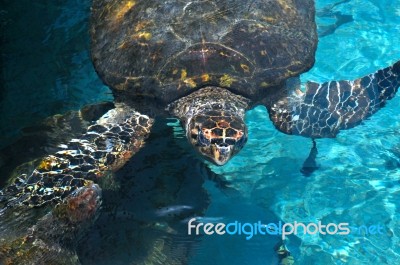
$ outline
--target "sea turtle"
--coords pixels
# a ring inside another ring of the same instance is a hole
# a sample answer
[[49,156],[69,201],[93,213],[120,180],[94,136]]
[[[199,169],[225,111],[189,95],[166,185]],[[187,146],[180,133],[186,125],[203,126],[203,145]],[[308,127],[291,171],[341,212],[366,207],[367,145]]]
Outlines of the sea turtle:
[[[245,145],[248,136],[244,119],[245,111],[257,105],[265,105],[276,128],[284,133],[314,138],[335,137],[339,130],[353,127],[374,113],[393,97],[399,85],[400,63],[354,81],[334,81],[321,84],[307,82],[304,94],[300,89],[299,75],[312,67],[318,40],[316,30],[314,1],[293,0],[189,1],[172,0],[161,3],[157,1],[100,1],[93,2],[92,15],[92,56],[96,70],[105,83],[111,87],[117,102],[124,102],[138,111],[151,117],[162,114],[172,115],[179,118],[192,145],[207,158],[219,165],[223,165]],[[166,107],[169,112],[163,112]]]
[[223,165],[243,148],[248,138],[244,117],[246,110],[264,104],[275,127],[283,133],[314,138],[335,137],[341,129],[348,129],[357,125],[384,106],[386,101],[394,97],[400,83],[400,62],[354,81],[334,81],[321,84],[310,82],[305,85],[305,92],[300,89],[299,75],[307,71],[313,66],[318,39],[316,31],[314,0],[218,0],[186,1],[168,0],[163,2],[152,0],[94,0],[92,5],[91,26],[91,49],[94,66],[101,79],[112,89],[116,107],[108,112],[93,125],[81,137],[61,146],[62,150],[45,158],[31,175],[23,175],[0,193],[3,203],[3,211],[21,205],[32,207],[72,200],[76,201],[74,194],[81,191],[92,190],[97,194],[98,187],[93,184],[109,170],[117,170],[141,148],[150,132],[155,117],[162,115],[175,116],[180,120],[190,143],[206,158],[219,165]]

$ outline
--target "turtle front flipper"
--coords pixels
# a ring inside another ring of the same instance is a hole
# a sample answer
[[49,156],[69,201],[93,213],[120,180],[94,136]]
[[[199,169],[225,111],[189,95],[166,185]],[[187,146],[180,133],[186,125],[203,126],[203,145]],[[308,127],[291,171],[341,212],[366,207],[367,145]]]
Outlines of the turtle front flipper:
[[43,205],[50,202],[60,202],[69,194],[78,188],[84,186],[90,181],[98,182],[108,171],[115,171],[122,167],[143,145],[145,140],[149,135],[153,120],[147,116],[143,115],[124,105],[115,108],[109,111],[105,114],[93,125],[89,126],[86,133],[82,135],[79,139],[72,139],[68,144],[60,145],[61,150],[52,155],[46,156],[40,163],[30,176],[24,175],[17,178],[14,183],[0,191],[0,203],[3,203],[2,208],[12,207],[18,205],[24,205],[35,207]]
[[299,82],[292,82],[297,80],[289,79],[286,83],[286,89],[284,89],[284,94],[280,94],[273,101],[266,104],[271,119],[277,129],[287,134],[299,135],[312,138],[332,138],[336,136],[340,130],[352,128],[356,126],[376,112],[384,106],[386,102],[394,97],[400,85],[400,60],[393,65],[384,69],[379,70],[374,73],[352,81],[333,81],[320,84],[312,82],[306,83],[306,90],[304,94],[299,88]]
[[[80,231],[93,219],[100,204],[100,189],[95,183],[100,181],[110,171],[115,171],[122,167],[143,145],[150,132],[154,120],[139,113],[125,105],[117,105],[117,107],[107,112],[78,139],[73,139],[69,143],[60,146],[61,150],[42,159],[38,167],[29,175],[23,175],[19,177],[11,184],[0,191],[0,255],[0,264],[33,264],[40,263],[29,263],[30,257],[40,244],[40,256],[51,256],[54,262],[45,264],[74,264],[70,262],[62,263],[67,253],[72,261],[75,251],[69,247],[80,235]],[[14,260],[22,260],[26,257],[27,263],[10,262]],[[41,228],[48,231],[39,233],[31,230]],[[49,218],[47,212],[50,207],[54,207]],[[33,236],[33,241],[31,245],[26,242]],[[52,241],[60,243],[53,247]],[[21,244],[25,249],[21,252]]]

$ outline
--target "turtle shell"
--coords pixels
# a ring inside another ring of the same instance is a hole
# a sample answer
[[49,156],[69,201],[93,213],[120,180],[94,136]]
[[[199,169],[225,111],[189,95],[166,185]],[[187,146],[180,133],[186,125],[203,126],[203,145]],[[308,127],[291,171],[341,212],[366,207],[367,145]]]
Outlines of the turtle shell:
[[164,1],[146,0],[93,0],[91,24],[92,48],[92,57],[96,70],[105,83],[111,87],[115,95],[142,96],[149,96],[168,103],[207,85],[219,86],[252,99],[259,97],[261,93],[281,83],[289,77],[296,76],[312,67],[317,43],[314,1],[310,0],[205,0],[201,1],[171,0]]

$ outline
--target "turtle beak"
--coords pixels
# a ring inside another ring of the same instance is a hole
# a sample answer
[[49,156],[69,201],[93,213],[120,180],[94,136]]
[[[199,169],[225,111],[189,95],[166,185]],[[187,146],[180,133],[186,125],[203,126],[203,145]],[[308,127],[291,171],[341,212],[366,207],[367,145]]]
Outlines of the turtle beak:
[[212,145],[213,157],[211,157],[212,159],[216,164],[221,166],[228,162],[231,157],[232,157],[233,153],[233,146],[226,144],[219,144],[221,145],[216,144],[214,145]]

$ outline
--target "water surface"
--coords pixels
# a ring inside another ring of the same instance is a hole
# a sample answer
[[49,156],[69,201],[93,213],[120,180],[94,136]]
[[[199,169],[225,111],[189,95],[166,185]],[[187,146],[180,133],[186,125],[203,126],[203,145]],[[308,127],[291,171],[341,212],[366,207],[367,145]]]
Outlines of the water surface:
[[[343,131],[334,139],[317,140],[319,169],[309,177],[304,177],[299,171],[311,148],[311,141],[305,138],[285,135],[275,130],[263,106],[247,112],[246,119],[249,129],[249,141],[243,151],[222,168],[200,161],[188,146],[175,119],[161,122],[156,133],[149,139],[148,148],[140,152],[117,176],[117,183],[123,191],[117,192],[112,189],[105,191],[105,206],[99,220],[89,235],[81,242],[80,253],[83,264],[212,264],[277,264],[277,257],[273,247],[281,241],[276,236],[256,236],[249,241],[242,236],[187,236],[186,223],[189,217],[199,216],[209,221],[272,222],[347,222],[354,226],[381,224],[386,232],[382,235],[351,234],[346,236],[333,235],[291,236],[285,243],[298,264],[397,264],[400,259],[399,237],[400,165],[400,97],[396,96],[380,111],[362,125],[348,131]],[[86,1],[35,1],[5,1],[6,8],[1,11],[2,34],[2,75],[0,132],[2,136],[0,146],[5,146],[19,137],[21,128],[34,124],[45,117],[71,109],[77,109],[85,104],[110,99],[109,89],[102,85],[95,73],[89,58],[88,18],[90,3]],[[317,0],[320,39],[314,68],[302,76],[302,80],[324,81],[356,78],[390,65],[400,59],[400,0],[355,0],[339,1]]]

